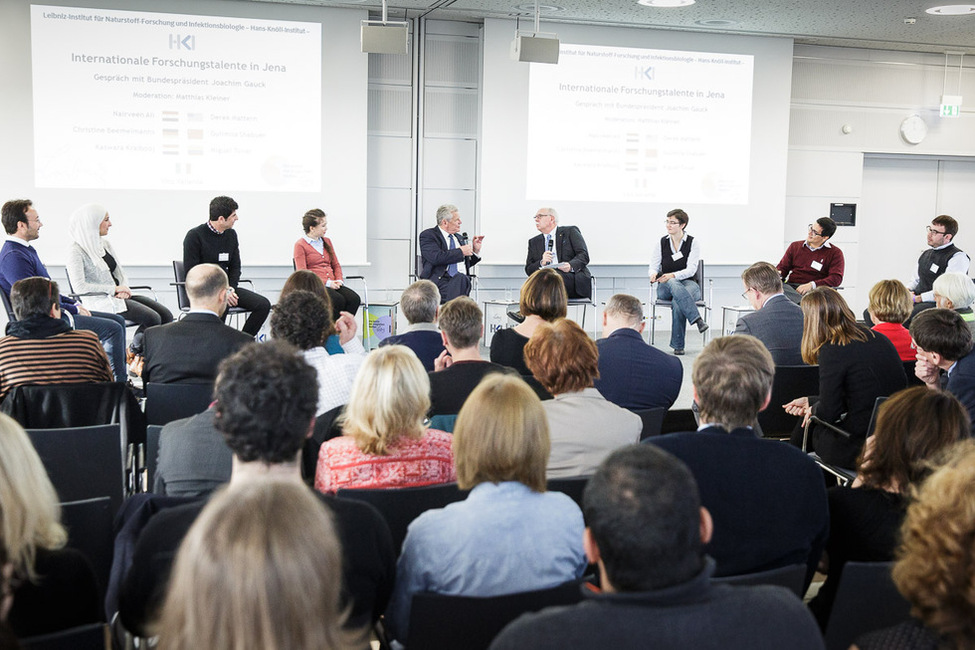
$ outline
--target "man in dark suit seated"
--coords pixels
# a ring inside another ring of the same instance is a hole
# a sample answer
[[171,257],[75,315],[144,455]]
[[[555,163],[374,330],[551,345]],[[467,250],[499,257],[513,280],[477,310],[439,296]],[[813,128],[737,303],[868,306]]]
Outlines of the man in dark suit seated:
[[736,335],[713,340],[695,360],[692,377],[695,397],[700,409],[701,428],[695,432],[669,434],[648,440],[683,460],[693,472],[700,490],[702,503],[713,515],[715,532],[706,550],[717,562],[716,575],[738,575],[801,563],[807,566],[806,586],[812,580],[828,533],[827,495],[821,471],[807,455],[795,447],[775,441],[759,439],[753,429],[759,412],[768,406],[774,372],[773,358],[762,343],[750,335]]
[[535,215],[535,224],[540,234],[530,239],[528,243],[528,251],[525,268],[526,275],[530,276],[538,269],[551,266],[556,269],[563,278],[569,298],[591,298],[592,289],[591,274],[588,269],[589,255],[586,243],[578,227],[574,226],[558,226],[558,214],[554,208],[540,208]]
[[692,648],[700,650],[749,650],[762,648],[823,649],[823,641],[813,618],[798,597],[781,587],[768,585],[740,587],[711,584],[716,563],[704,554],[714,527],[707,507],[703,507],[692,475],[680,460],[648,444],[618,449],[603,462],[586,487],[582,503],[586,524],[582,542],[588,559],[598,567],[602,589],[583,589],[583,602],[573,606],[553,607],[522,616],[503,630],[490,646],[491,650],[561,650],[566,647],[581,650],[664,648]]
[[599,378],[594,381],[595,388],[608,400],[624,408],[638,410],[660,407],[669,408],[674,404],[680,391],[683,375],[683,367],[679,360],[647,344],[642,336],[645,324],[642,305],[639,299],[625,294],[616,294],[607,301],[603,316],[603,338],[597,341],[599,357]]
[[776,365],[803,365],[800,349],[803,332],[804,319],[801,308],[785,296],[783,283],[776,268],[767,262],[758,262],[745,269],[741,275],[745,290],[743,295],[756,311],[742,316],[736,324],[735,334],[749,334],[756,337],[768,348]]
[[488,373],[517,374],[514,369],[482,359],[479,353],[479,342],[483,332],[483,313],[473,300],[467,297],[458,297],[446,303],[440,310],[440,325],[443,344],[446,349],[437,360],[434,372],[429,373],[431,389],[431,402],[430,415],[450,415],[457,414],[470,394]]
[[[222,363],[215,387],[214,422],[234,455],[229,489],[249,483],[271,480],[301,483],[300,452],[312,428],[317,404],[318,386],[316,371],[302,359],[300,353],[287,343],[276,341],[245,347]],[[395,554],[389,529],[379,512],[366,503],[316,494],[335,519],[343,549],[343,604],[351,607],[347,627],[361,630],[375,622],[388,603],[395,576]],[[139,536],[132,561],[119,593],[119,615],[126,629],[141,636],[148,636],[147,625],[156,617],[161,605],[174,558],[180,543],[207,502],[202,500],[162,510],[153,515]]]
[[226,308],[229,287],[227,275],[220,267],[213,264],[198,264],[187,273],[185,286],[191,307],[190,312],[181,320],[147,329],[144,336],[144,362],[142,376],[144,382],[168,383],[211,382],[215,379],[219,362],[254,339],[250,336],[224,324],[221,318]]
[[944,389],[954,395],[965,407],[971,417],[975,422],[975,351],[970,328],[959,313],[953,310],[937,308],[925,310],[917,314],[911,322],[910,332],[917,354],[915,373],[922,382],[933,390]]
[[439,291],[434,283],[428,280],[419,280],[405,289],[401,296],[400,307],[409,324],[404,333],[388,337],[379,344],[380,348],[387,345],[402,345],[411,349],[421,361],[428,372],[434,371],[434,362],[445,350],[440,331],[437,326],[439,308],[441,300]]
[[480,261],[480,253],[483,236],[474,236],[469,243],[465,237],[458,234],[462,224],[456,205],[445,204],[439,207],[436,214],[437,226],[422,231],[419,236],[419,242],[422,264],[419,274],[419,278],[432,280],[437,286],[440,292],[442,302],[446,302],[458,296],[469,295],[471,288],[471,281],[468,275],[469,269]]

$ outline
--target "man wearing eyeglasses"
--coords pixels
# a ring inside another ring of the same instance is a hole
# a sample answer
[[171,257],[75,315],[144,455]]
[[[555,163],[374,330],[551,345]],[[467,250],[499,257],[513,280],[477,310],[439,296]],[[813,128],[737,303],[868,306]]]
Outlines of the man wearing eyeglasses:
[[845,260],[842,252],[838,247],[830,245],[829,240],[836,231],[836,224],[830,217],[824,217],[809,225],[806,239],[792,242],[776,267],[785,284],[784,291],[786,296],[795,303],[799,303],[802,296],[818,286],[838,287],[842,283],[845,266]]
[[589,255],[586,242],[577,226],[558,226],[558,214],[554,208],[539,208],[534,217],[535,225],[540,234],[529,240],[525,271],[528,276],[541,268],[554,268],[562,276],[569,298],[591,298],[591,274],[588,269]]
[[912,317],[921,311],[935,307],[934,293],[932,288],[934,280],[946,272],[956,272],[968,275],[971,258],[954,244],[953,240],[958,231],[958,222],[949,215],[940,215],[933,219],[931,225],[927,227],[927,244],[929,248],[920,255],[917,268],[912,281],[907,287],[912,291],[913,310]]

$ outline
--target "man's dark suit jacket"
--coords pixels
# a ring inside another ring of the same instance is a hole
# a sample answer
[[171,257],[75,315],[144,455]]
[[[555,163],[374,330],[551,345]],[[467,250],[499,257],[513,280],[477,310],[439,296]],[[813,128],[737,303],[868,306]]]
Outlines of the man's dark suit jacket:
[[390,345],[400,345],[410,348],[420,360],[427,372],[432,372],[434,368],[434,360],[445,350],[440,331],[422,329],[388,337],[379,343],[379,347]]
[[811,581],[828,535],[829,521],[827,495],[821,471],[804,452],[786,443],[758,438],[750,429],[742,428],[728,433],[719,427],[709,427],[700,431],[664,435],[646,440],[681,459],[690,469],[698,484],[702,505],[710,511],[714,524],[714,534],[705,551],[717,561],[717,576],[744,574],[800,563],[808,565],[806,585]]
[[946,387],[947,391],[954,395],[966,408],[971,417],[975,422],[975,348],[971,352],[957,362],[949,376]]
[[486,375],[493,373],[517,375],[517,371],[506,366],[486,361],[458,361],[443,370],[429,373],[431,389],[431,404],[429,415],[452,415],[458,413],[468,397]]
[[421,231],[419,238],[419,242],[422,264],[419,274],[419,278],[432,280],[441,290],[441,296],[443,303],[459,295],[467,295],[470,290],[470,280],[462,284],[467,287],[463,293],[449,292],[454,295],[447,295],[444,290],[454,279],[447,275],[447,269],[450,264],[458,263],[458,275],[464,275],[465,271],[479,262],[481,258],[475,255],[466,258],[458,247],[450,250],[438,226]]
[[[589,255],[585,241],[578,227],[574,226],[558,226],[554,232],[554,247],[559,263],[568,262],[571,268],[571,273],[559,272],[565,282],[566,288],[570,298],[590,298],[592,293],[591,280],[591,274],[587,267],[589,260]],[[529,240],[525,270],[526,275],[530,275],[541,268],[541,260],[546,249],[545,242],[545,235],[539,234]]]
[[166,383],[211,382],[215,381],[218,363],[247,343],[254,341],[253,337],[226,325],[217,316],[207,313],[189,313],[181,320],[149,328],[144,333],[144,363],[142,378],[144,382]]
[[599,378],[595,382],[595,386],[606,399],[624,408],[638,410],[660,407],[669,408],[674,404],[680,391],[683,375],[683,367],[678,359],[647,344],[640,333],[630,328],[621,328],[611,333],[609,337],[597,341],[599,357]]
[[768,348],[776,365],[803,365],[800,350],[804,320],[801,308],[783,295],[769,298],[760,310],[741,316],[736,325],[735,334],[748,334],[757,338]]

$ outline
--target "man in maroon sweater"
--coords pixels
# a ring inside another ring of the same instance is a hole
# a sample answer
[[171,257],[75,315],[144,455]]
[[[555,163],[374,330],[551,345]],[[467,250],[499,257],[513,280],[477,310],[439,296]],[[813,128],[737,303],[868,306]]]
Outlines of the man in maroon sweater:
[[806,239],[792,242],[787,249],[777,268],[785,284],[784,293],[792,302],[799,303],[802,296],[818,286],[838,287],[842,283],[845,265],[843,253],[838,247],[830,245],[829,240],[836,231],[836,223],[830,218],[824,217],[809,225]]

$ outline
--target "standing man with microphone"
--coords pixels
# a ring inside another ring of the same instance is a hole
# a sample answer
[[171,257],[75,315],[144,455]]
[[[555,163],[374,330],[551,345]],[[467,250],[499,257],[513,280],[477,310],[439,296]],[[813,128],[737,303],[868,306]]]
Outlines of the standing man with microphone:
[[554,208],[539,208],[534,218],[536,227],[541,234],[530,239],[528,243],[528,251],[525,269],[527,276],[542,268],[551,267],[558,271],[564,282],[569,298],[592,298],[591,274],[588,269],[589,255],[586,243],[578,227],[574,226],[558,226],[558,214]]
[[[467,233],[459,234],[462,223],[455,205],[446,204],[439,207],[436,214],[437,226],[422,231],[419,236],[419,244],[422,266],[419,273],[420,279],[429,279],[436,283],[441,295],[441,304],[456,297],[469,295],[471,288],[471,281],[467,274],[470,268],[479,262],[483,236],[476,236],[468,243]],[[463,261],[464,267],[463,271],[458,267]]]

